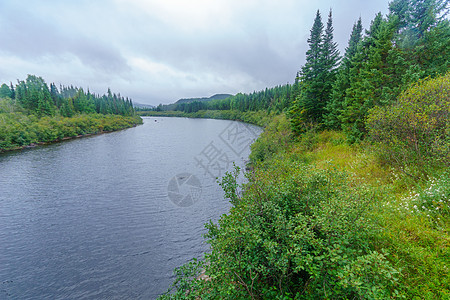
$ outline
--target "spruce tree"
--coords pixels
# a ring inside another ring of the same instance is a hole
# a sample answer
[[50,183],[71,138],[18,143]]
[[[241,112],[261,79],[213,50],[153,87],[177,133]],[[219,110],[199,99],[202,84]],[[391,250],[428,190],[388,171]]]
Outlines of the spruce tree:
[[9,87],[9,86],[4,83],[0,86],[0,99],[3,98],[7,98],[5,97],[11,98],[11,91]]
[[296,98],[290,110],[291,123],[294,131],[298,134],[302,132],[305,124],[306,123],[322,124],[325,113],[325,108],[330,99],[333,82],[335,81],[336,73],[340,58],[336,43],[333,40],[332,12],[330,11],[328,18],[327,26],[324,33],[320,12],[318,10],[312,27],[310,38],[308,39],[309,49],[306,54],[306,61],[300,72],[298,82],[301,86],[300,93]]
[[336,79],[333,84],[330,100],[326,107],[326,114],[324,118],[324,123],[328,128],[337,129],[341,129],[341,122],[339,117],[342,112],[344,99],[346,95],[346,91],[350,86],[350,69],[352,65],[352,61],[359,49],[361,51],[360,43],[362,39],[362,32],[363,30],[361,17],[355,24],[354,24],[346,50],[340,66],[336,75]]
[[11,81],[10,83],[11,97],[11,99],[15,99],[15,93],[16,95],[15,90],[15,89]]
[[308,39],[309,49],[306,53],[306,61],[301,70],[301,75],[302,89],[300,97],[300,106],[302,106],[305,115],[302,119],[310,121],[318,121],[320,114],[321,103],[324,100],[320,98],[324,88],[324,72],[325,66],[323,65],[324,61],[322,56],[323,52],[322,51],[323,25],[320,13],[318,10],[316,16],[312,29],[310,38]]
[[370,108],[376,105],[384,105],[392,103],[395,100],[401,89],[401,78],[406,68],[406,64],[400,51],[394,48],[393,39],[397,26],[396,19],[385,20],[380,12],[372,22],[371,26],[361,44],[362,49],[354,57],[349,74],[350,87],[346,90],[346,94],[344,99],[342,112],[339,118],[350,142],[354,142],[363,138],[366,132],[365,125],[365,119]]
[[36,111],[39,116],[50,116],[54,115],[55,111],[55,108],[52,102],[51,95],[48,86],[44,82],[44,84],[38,94]]
[[332,83],[336,74],[340,59],[340,55],[338,49],[337,43],[334,40],[333,32],[334,32],[333,24],[332,19],[332,11],[330,10],[328,18],[327,25],[323,39],[321,58],[323,62],[324,70],[327,79],[325,83],[326,84],[325,91],[325,95],[329,95]]

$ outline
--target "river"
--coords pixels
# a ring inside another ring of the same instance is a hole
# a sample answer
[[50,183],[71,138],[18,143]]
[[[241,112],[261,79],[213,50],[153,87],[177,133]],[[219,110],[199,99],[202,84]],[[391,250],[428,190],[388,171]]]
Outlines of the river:
[[208,248],[202,236],[205,231],[203,224],[210,220],[217,221],[220,216],[228,211],[230,205],[214,178],[231,169],[233,161],[242,167],[249,154],[249,144],[262,131],[258,127],[233,121],[200,119],[150,117],[144,119],[144,125],[117,132],[67,141],[25,150],[0,154],[0,299],[153,299],[167,290],[173,279],[173,269],[195,257],[199,259]]

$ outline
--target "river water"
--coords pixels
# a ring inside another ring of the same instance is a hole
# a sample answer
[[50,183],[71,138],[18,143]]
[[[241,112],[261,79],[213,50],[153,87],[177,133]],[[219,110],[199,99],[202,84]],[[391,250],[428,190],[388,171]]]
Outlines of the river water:
[[242,167],[249,154],[249,144],[261,131],[258,127],[233,121],[219,120],[150,117],[144,119],[144,125],[122,131],[79,139],[0,155],[0,299],[153,299],[167,290],[173,279],[173,269],[195,257],[199,258],[209,248],[201,235],[206,232],[203,225],[209,220],[217,221],[220,216],[228,211],[230,205],[214,178],[232,169],[232,161]]

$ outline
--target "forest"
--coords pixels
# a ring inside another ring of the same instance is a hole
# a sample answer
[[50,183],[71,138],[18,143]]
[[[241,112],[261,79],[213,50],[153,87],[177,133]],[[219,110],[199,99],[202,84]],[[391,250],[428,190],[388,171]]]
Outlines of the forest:
[[51,142],[79,136],[117,130],[141,124],[142,120],[136,114],[131,100],[115,94],[108,89],[107,94],[101,96],[84,91],[83,88],[60,86],[59,90],[53,82],[49,87],[43,78],[28,74],[26,80],[20,80],[16,85],[3,83],[0,87],[0,152],[38,144]]
[[250,171],[246,173],[248,183],[238,185],[239,167],[218,180],[232,206],[229,213],[221,217],[217,223],[207,223],[205,236],[212,249],[200,260],[194,260],[175,270],[176,278],[170,290],[161,299],[443,299],[450,299],[450,218],[450,29],[448,0],[392,0],[388,15],[377,14],[367,29],[363,28],[361,19],[355,21],[345,52],[341,54],[334,40],[332,10],[324,24],[320,11],[315,15],[309,38],[305,62],[296,75],[294,83],[213,101],[184,103],[171,111],[150,111],[145,114],[176,116],[226,118],[245,121],[264,126],[265,130],[252,147]]
[[299,135],[307,124],[317,124],[322,128],[343,130],[351,142],[363,139],[367,132],[364,121],[370,109],[376,106],[387,106],[395,102],[400,93],[418,80],[445,74],[449,68],[449,42],[450,37],[449,22],[447,18],[448,1],[394,1],[390,3],[388,16],[377,14],[367,30],[363,30],[361,18],[355,22],[344,55],[339,54],[338,46],[333,40],[333,32],[332,11],[329,12],[326,25],[323,24],[321,13],[317,11],[308,41],[309,49],[306,54],[306,61],[297,74],[293,84],[287,84],[248,94],[241,93],[224,99],[205,102],[197,101],[175,105],[159,106],[154,111],[170,110],[191,113],[203,110],[235,110],[243,112],[260,110],[277,113],[286,112],[290,117],[293,131]]

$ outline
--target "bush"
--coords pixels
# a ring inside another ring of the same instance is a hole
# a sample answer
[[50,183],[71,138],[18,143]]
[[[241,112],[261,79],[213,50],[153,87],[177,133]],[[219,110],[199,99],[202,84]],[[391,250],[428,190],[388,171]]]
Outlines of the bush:
[[417,171],[426,171],[425,166],[450,165],[450,72],[444,76],[434,79],[421,80],[401,94],[396,104],[391,107],[377,107],[371,110],[367,121],[370,137],[377,147],[378,153],[383,162],[398,166],[405,170],[409,167],[416,167]]
[[261,135],[258,138],[251,146],[251,153],[249,158],[252,163],[256,163],[261,162],[272,157],[272,155],[283,149],[287,148],[287,146],[291,138],[292,134],[290,130],[289,122],[284,114],[274,117],[273,119],[265,129],[265,132]]
[[[228,215],[224,215],[217,224],[207,224],[207,234],[212,250],[203,264],[210,281],[200,281],[194,273],[190,273],[190,280],[186,280],[186,272],[178,272],[177,283],[183,283],[183,291],[178,290],[173,298],[232,299],[250,298],[255,299],[337,299],[358,298],[383,299],[395,296],[398,273],[391,265],[384,255],[373,250],[371,239],[376,229],[369,225],[367,213],[374,197],[374,190],[367,188],[353,188],[345,174],[335,171],[315,170],[303,164],[290,161],[273,159],[267,170],[259,168],[251,175],[242,195],[237,189],[236,179],[238,170],[233,174],[227,173],[220,183],[233,206]],[[199,270],[190,265],[179,270]],[[163,297],[171,298],[169,293]]]
[[0,113],[0,152],[18,148],[36,143],[46,143],[60,140],[66,137],[73,137],[78,135],[93,134],[105,131],[112,131],[130,127],[142,123],[142,119],[137,116],[107,115],[97,114],[83,114],[70,117],[53,116],[53,117],[46,116],[39,118],[33,115],[28,115],[18,112],[12,113]]

